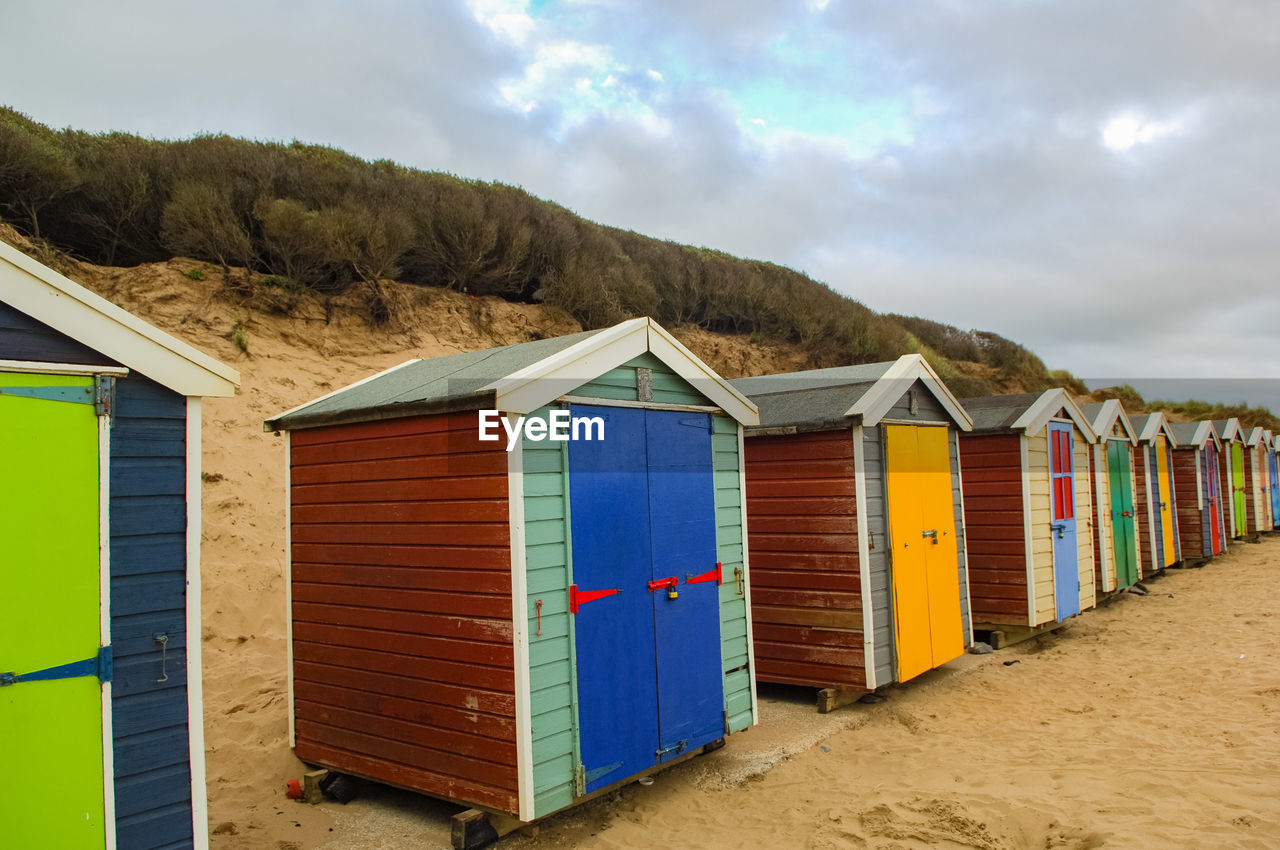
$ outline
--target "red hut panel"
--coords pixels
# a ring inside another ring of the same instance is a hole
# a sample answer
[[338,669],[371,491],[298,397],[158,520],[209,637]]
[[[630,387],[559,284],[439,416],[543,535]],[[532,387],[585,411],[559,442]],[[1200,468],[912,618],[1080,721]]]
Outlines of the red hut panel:
[[1026,538],[1023,512],[1021,443],[1019,434],[966,435],[959,443],[963,473],[967,543],[969,558],[969,584],[972,615],[975,622],[1009,622],[1011,617],[1026,620],[1028,604]]
[[517,785],[509,530],[506,453],[500,443],[478,441],[473,411],[303,430],[291,434],[291,507],[292,601],[296,751],[301,759],[450,798],[474,801],[508,811],[517,810]]

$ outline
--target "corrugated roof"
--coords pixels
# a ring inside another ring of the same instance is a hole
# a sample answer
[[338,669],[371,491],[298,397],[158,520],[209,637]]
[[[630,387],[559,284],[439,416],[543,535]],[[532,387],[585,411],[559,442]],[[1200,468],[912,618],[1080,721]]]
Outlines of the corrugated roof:
[[266,423],[268,429],[288,429],[363,419],[379,419],[467,406],[482,407],[484,396],[493,396],[493,391],[481,392],[487,386],[608,329],[602,329],[478,351],[412,361],[280,415]]
[[960,403],[967,410],[974,422],[974,431],[1006,430],[1041,397],[1041,393],[1025,393],[1021,394],[979,397],[961,399]]
[[748,396],[760,408],[760,427],[799,426],[810,427],[845,423],[850,408],[879,381],[896,361],[883,362],[736,379],[729,382],[734,388]]

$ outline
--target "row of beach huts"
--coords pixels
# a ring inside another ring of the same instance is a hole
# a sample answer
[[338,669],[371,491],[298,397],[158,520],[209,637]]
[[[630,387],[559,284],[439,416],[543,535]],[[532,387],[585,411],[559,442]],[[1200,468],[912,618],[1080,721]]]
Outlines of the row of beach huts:
[[[757,681],[814,687],[827,707],[918,676],[960,656],[978,636],[998,646],[1050,629],[1171,566],[1203,565],[1230,544],[1280,526],[1279,437],[1233,420],[1171,424],[1162,413],[1131,415],[1115,400],[1080,406],[1065,390],[958,400],[919,354],[879,363],[725,381],[650,318],[605,329],[404,364],[267,420],[287,446],[289,738],[302,762],[469,805],[454,821],[454,845],[466,848],[712,748],[758,722]],[[233,394],[238,374],[0,243],[0,448],[5,454],[3,587],[10,602],[0,623],[0,809],[15,846],[163,848],[207,845],[200,662],[200,398]]]

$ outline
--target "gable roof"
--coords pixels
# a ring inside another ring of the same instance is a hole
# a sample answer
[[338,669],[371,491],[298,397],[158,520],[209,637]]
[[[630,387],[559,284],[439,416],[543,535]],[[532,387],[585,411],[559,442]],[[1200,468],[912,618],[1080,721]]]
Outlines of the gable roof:
[[1092,428],[1100,440],[1111,438],[1115,426],[1118,422],[1133,444],[1138,443],[1137,434],[1130,419],[1126,413],[1121,402],[1117,399],[1109,399],[1099,403],[1087,404],[1082,406],[1082,411],[1089,420]]
[[1255,447],[1264,440],[1265,429],[1261,426],[1257,426],[1246,430],[1242,429],[1243,438],[1246,446],[1251,448]]
[[1064,411],[1089,442],[1097,442],[1098,437],[1082,410],[1062,388],[1052,388],[1039,393],[1028,393],[1000,396],[989,396],[964,399],[960,401],[973,417],[975,431],[993,431],[1012,430],[1032,434],[1039,433],[1059,411]]
[[238,372],[146,322],[0,240],[0,299],[24,314],[184,396],[232,396],[241,379]]
[[1232,417],[1228,419],[1218,420],[1213,420],[1211,423],[1219,439],[1224,442],[1235,441],[1243,441],[1243,434],[1238,418]]
[[1138,434],[1139,442],[1153,442],[1162,432],[1175,449],[1178,445],[1178,441],[1170,429],[1170,425],[1165,414],[1160,411],[1138,415],[1133,418],[1133,425]]
[[843,427],[855,423],[871,426],[877,424],[910,389],[919,380],[961,430],[972,430],[972,420],[967,412],[924,358],[918,354],[906,354],[893,361],[735,379],[730,383],[760,407],[760,427],[779,427],[800,426],[808,428]]
[[434,358],[412,360],[265,420],[265,431],[294,429],[468,409],[491,408],[514,413],[528,413],[572,392],[577,387],[649,351],[712,402],[744,425],[758,422],[757,407],[651,319],[642,316],[608,328],[495,348]]
[[1211,441],[1216,444],[1219,442],[1211,422],[1207,421],[1184,423],[1169,423],[1169,429],[1176,442],[1176,447],[1188,447],[1202,448]]

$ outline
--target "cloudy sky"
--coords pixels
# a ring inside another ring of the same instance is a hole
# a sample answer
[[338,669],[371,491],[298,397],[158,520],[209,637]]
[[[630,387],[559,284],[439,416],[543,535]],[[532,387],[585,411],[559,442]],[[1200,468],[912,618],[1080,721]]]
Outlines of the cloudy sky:
[[596,221],[795,267],[880,311],[902,312],[999,332],[1083,377],[1280,378],[1280,95],[1280,5],[1270,0],[794,0],[365,0],[361,2],[80,2],[8,0],[0,100],[48,124],[174,138],[207,131],[331,144],[360,155],[521,186]]

